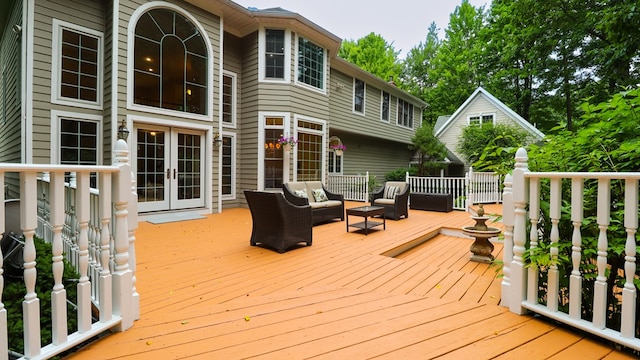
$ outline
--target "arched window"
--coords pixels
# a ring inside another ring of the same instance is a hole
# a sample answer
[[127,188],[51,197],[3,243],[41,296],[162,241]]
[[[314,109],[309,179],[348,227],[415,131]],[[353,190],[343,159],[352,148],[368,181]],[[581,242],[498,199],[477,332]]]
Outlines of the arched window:
[[142,105],[198,114],[207,114],[207,48],[201,33],[191,21],[183,16],[169,9],[157,8],[149,11],[141,16],[135,28],[134,61],[134,103]]

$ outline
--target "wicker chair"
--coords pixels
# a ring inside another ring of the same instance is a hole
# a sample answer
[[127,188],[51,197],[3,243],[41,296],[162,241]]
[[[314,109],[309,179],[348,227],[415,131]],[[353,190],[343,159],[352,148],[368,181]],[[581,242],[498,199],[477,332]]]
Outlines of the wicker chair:
[[408,218],[408,202],[410,191],[410,187],[408,183],[402,182],[386,182],[384,186],[376,192],[372,193],[371,204],[375,206],[381,206],[385,208],[385,218],[390,219],[399,220],[401,217]]
[[251,212],[253,226],[250,242],[251,246],[255,246],[258,244],[274,249],[280,253],[283,253],[292,247],[300,243],[304,243],[308,246],[312,246],[312,214],[310,206],[297,206],[287,201],[281,193],[274,193],[255,191],[245,191],[244,193]]

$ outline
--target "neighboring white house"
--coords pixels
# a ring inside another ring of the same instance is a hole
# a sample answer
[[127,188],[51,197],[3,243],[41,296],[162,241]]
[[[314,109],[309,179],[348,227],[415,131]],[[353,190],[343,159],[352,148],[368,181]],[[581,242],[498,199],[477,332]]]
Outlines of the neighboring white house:
[[[531,124],[487,91],[479,86],[466,101],[450,116],[440,116],[437,121],[434,127],[434,134],[447,148],[450,154],[455,155],[455,160],[462,158],[457,149],[464,127],[471,125],[478,125],[490,122],[494,124],[504,124],[516,126],[521,128],[528,133],[535,141],[543,139],[545,135]],[[465,164],[467,168],[470,164]]]

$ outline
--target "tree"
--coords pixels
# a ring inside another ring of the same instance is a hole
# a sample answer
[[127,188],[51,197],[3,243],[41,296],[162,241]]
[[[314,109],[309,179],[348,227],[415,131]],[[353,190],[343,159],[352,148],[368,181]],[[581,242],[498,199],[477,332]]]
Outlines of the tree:
[[436,114],[441,115],[452,114],[476,88],[484,83],[486,78],[483,73],[479,71],[479,65],[483,60],[480,55],[484,45],[479,40],[478,34],[484,25],[485,20],[484,7],[476,8],[470,4],[467,0],[463,0],[451,15],[449,25],[445,32],[445,38],[439,47],[436,55],[433,60],[432,70],[427,74],[430,79],[437,79],[436,86],[428,92],[426,101],[430,104],[431,110]]
[[[400,82],[402,89],[408,91],[413,95],[426,101],[427,99],[427,92],[435,87],[437,80],[428,76],[433,68],[433,61],[441,43],[438,37],[436,25],[434,21],[429,27],[425,42],[421,42],[409,51],[406,58],[403,63],[403,68]],[[423,120],[434,125],[439,114],[434,111],[431,107],[427,107],[423,113]]]
[[381,36],[372,32],[364,37],[356,41],[348,40],[343,41],[339,50],[338,56],[355,65],[379,77],[384,80],[399,79],[401,72],[401,65],[398,58],[399,52],[395,50],[392,43],[389,43]]
[[444,168],[445,164],[444,161],[447,155],[447,148],[433,135],[433,127],[429,124],[423,123],[421,127],[417,129],[415,135],[411,138],[412,144],[408,147],[412,150],[417,150],[419,155],[418,176],[426,176],[433,170]]
[[520,147],[526,146],[531,142],[529,138],[528,133],[513,126],[502,124],[495,124],[487,123],[480,126],[468,126],[463,129],[462,139],[458,145],[458,151],[466,161],[470,163],[479,171],[491,171],[504,174],[513,168],[515,151]]

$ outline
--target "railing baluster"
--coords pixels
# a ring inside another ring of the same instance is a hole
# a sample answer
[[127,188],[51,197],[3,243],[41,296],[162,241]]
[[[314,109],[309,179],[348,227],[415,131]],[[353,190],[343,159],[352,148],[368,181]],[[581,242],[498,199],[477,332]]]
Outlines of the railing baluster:
[[21,228],[23,232],[24,240],[23,258],[24,260],[24,281],[26,289],[26,293],[23,302],[24,344],[24,355],[27,357],[34,357],[40,354],[41,349],[40,334],[40,301],[35,291],[35,287],[37,275],[36,264],[36,252],[34,240],[34,236],[37,225],[37,190],[36,179],[37,173],[33,171],[20,172],[20,212]]
[[597,221],[599,229],[597,259],[597,270],[598,274],[594,286],[593,323],[594,326],[599,329],[604,329],[606,325],[607,293],[607,278],[605,274],[607,267],[607,250],[608,244],[607,231],[610,221],[610,180],[600,178],[598,182],[597,209]]
[[583,180],[579,178],[572,178],[571,218],[573,227],[572,238],[572,269],[570,277],[570,282],[569,297],[570,302],[569,307],[569,313],[570,317],[577,320],[581,319],[582,295],[582,275],[580,269],[580,265],[582,254],[582,243],[581,228],[583,217]]
[[50,184],[49,199],[51,208],[50,217],[50,225],[52,232],[52,269],[54,277],[54,284],[51,296],[51,302],[53,321],[53,345],[59,345],[65,343],[67,340],[68,327],[67,329],[67,300],[66,291],[62,283],[64,270],[63,257],[63,247],[62,232],[64,225],[64,207],[65,203],[64,192],[64,172],[59,172],[50,173]]
[[[530,228],[529,237],[530,247],[529,251],[532,252],[538,247],[538,227],[540,207],[540,181],[536,177],[530,180],[529,191],[530,191],[529,202],[529,210]],[[538,270],[537,266],[529,266],[528,269],[527,292],[527,300],[529,303],[536,304],[538,303]]]
[[558,257],[559,235],[559,230],[558,226],[561,215],[561,178],[555,178],[551,179],[550,198],[550,216],[551,222],[550,243],[550,257],[551,263],[548,271],[547,290],[547,308],[551,311],[558,311],[559,274],[557,264]]
[[636,300],[637,292],[634,280],[636,269],[636,244],[635,237],[638,226],[638,179],[626,179],[625,184],[625,202],[624,225],[626,229],[627,235],[625,246],[625,263],[624,268],[625,282],[622,292],[621,336],[628,338],[635,338],[636,310]]
[[77,244],[78,248],[78,256],[79,266],[78,270],[80,275],[79,283],[77,284],[78,308],[78,332],[83,333],[91,329],[91,286],[88,275],[89,250],[88,227],[90,212],[89,196],[90,182],[90,174],[86,172],[78,172],[77,177],[76,202],[77,218],[79,233]]
[[109,262],[110,250],[110,240],[111,236],[110,229],[110,221],[112,216],[111,203],[108,199],[111,199],[112,191],[112,174],[100,173],[100,191],[98,215],[100,219],[101,229],[99,240],[99,256],[97,259],[99,262],[98,266],[100,270],[99,281],[99,291],[98,300],[100,304],[100,321],[103,322],[110,320],[113,314],[112,307],[112,279]]
[[514,203],[513,260],[510,267],[511,273],[511,292],[509,295],[509,308],[511,312],[518,314],[524,314],[526,311],[522,304],[526,297],[526,277],[524,260],[524,256],[526,240],[526,204],[528,196],[528,184],[525,175],[528,171],[527,164],[528,157],[526,151],[521,147],[517,152],[515,158],[516,163],[513,173],[513,197]]

